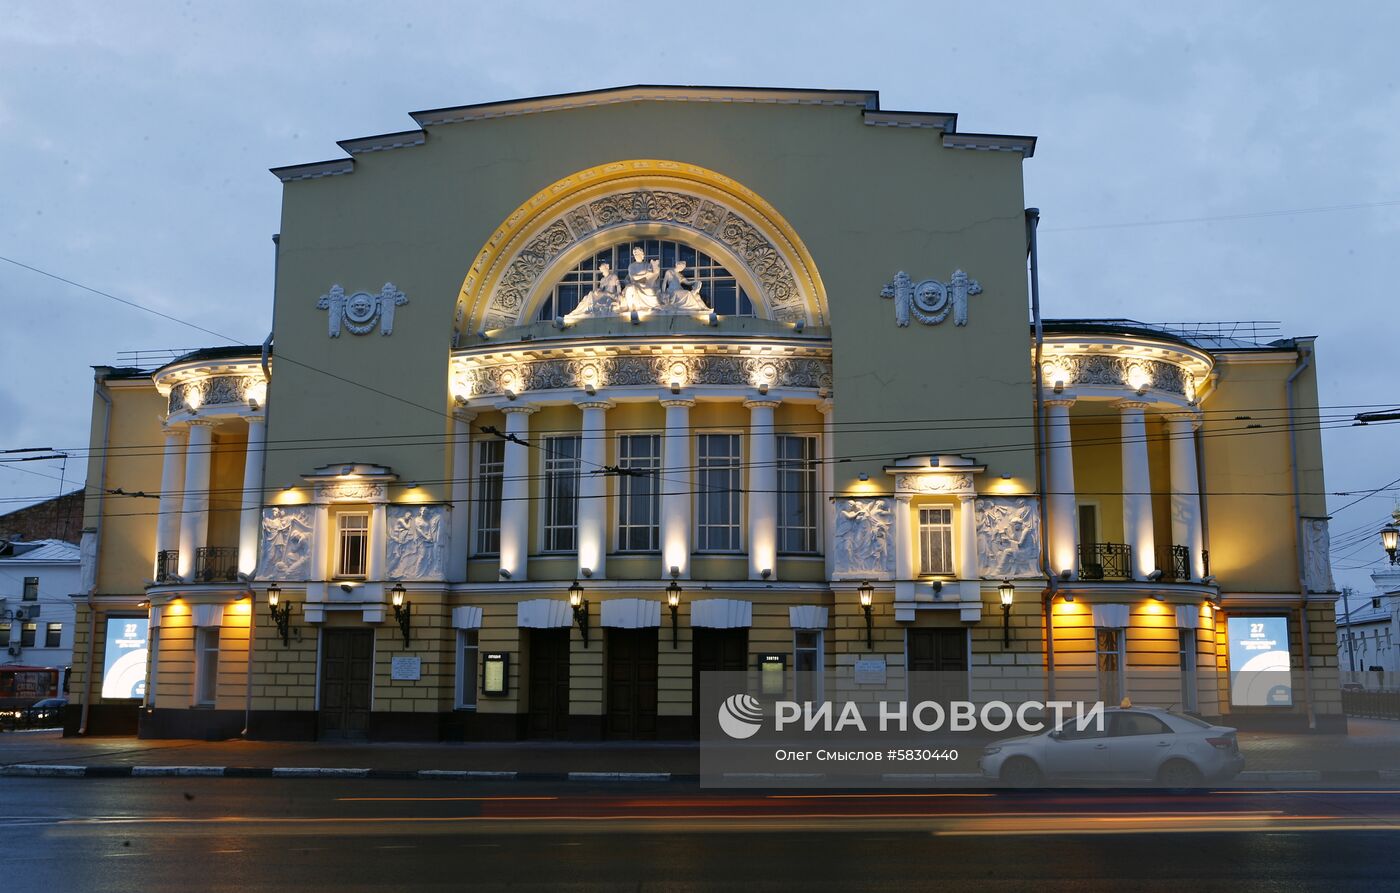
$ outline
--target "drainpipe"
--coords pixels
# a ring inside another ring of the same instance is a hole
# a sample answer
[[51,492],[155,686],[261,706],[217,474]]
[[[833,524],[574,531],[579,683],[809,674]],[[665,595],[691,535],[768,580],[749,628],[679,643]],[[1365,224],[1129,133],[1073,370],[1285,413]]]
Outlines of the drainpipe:
[[110,427],[113,404],[103,384],[102,375],[97,373],[94,382],[94,392],[104,405],[102,453],[96,497],[97,504],[95,516],[93,560],[94,568],[93,585],[86,594],[86,602],[89,614],[87,669],[84,686],[84,694],[78,736],[85,736],[88,732],[95,659],[95,612],[94,597],[97,587],[98,559],[101,553],[101,541],[107,466],[110,438]]
[[1047,700],[1055,700],[1054,659],[1052,604],[1056,587],[1056,579],[1049,569],[1048,550],[1048,513],[1046,504],[1045,483],[1048,478],[1047,459],[1043,445],[1043,378],[1041,371],[1043,348],[1043,327],[1040,309],[1038,274],[1038,251],[1037,232],[1040,215],[1038,208],[1027,208],[1025,212],[1027,231],[1032,313],[1034,329],[1034,352],[1032,374],[1034,389],[1033,421],[1036,461],[1036,488],[1040,525],[1041,564],[1047,578],[1047,586],[1042,595],[1046,644],[1047,676]]
[[250,607],[248,623],[246,679],[245,690],[245,720],[244,727],[240,733],[240,738],[248,739],[251,720],[252,690],[257,604],[256,592],[249,583],[249,599]]
[[1300,375],[1311,366],[1312,356],[1311,346],[1305,347],[1298,343],[1299,361],[1295,370],[1286,381],[1287,407],[1289,426],[1289,438],[1295,521],[1294,530],[1298,581],[1300,588],[1300,631],[1302,642],[1304,679],[1308,726],[1309,730],[1316,731],[1316,716],[1311,675],[1310,627],[1307,612],[1307,589],[1304,568],[1304,550],[1302,532],[1301,488],[1299,475],[1295,411],[1295,382]]

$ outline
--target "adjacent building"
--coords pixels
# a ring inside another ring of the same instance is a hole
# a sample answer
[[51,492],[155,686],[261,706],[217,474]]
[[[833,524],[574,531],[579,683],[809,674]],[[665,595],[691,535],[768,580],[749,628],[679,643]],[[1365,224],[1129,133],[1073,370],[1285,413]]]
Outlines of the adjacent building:
[[72,594],[80,590],[80,558],[78,545],[56,539],[43,539],[32,541],[13,540],[0,542],[0,667],[10,665],[67,669],[72,664],[75,610]]
[[[700,673],[775,664],[801,697],[800,671],[822,669],[838,680],[875,669],[894,686],[923,672],[962,673],[970,697],[1045,693],[1174,705],[1243,725],[1341,727],[1313,340],[1033,314],[1027,266],[1037,216],[1024,208],[1022,170],[1036,139],[963,131],[955,114],[886,110],[866,91],[639,87],[416,112],[414,130],[341,142],[346,158],[273,170],[284,185],[272,334],[265,345],[201,349],[157,369],[97,367],[85,536],[91,576],[77,601],[80,634],[70,730],[154,736],[383,739],[682,738],[694,735]],[[1260,694],[1235,682],[1256,657],[1285,680]]]

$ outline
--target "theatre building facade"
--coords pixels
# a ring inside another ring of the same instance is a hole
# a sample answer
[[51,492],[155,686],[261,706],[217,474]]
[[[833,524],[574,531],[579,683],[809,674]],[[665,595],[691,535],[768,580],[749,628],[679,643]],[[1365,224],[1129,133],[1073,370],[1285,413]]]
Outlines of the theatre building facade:
[[[153,369],[97,367],[69,733],[181,737],[457,739],[694,737],[701,672],[769,667],[792,697],[812,697],[805,670],[852,683],[875,669],[893,687],[922,670],[965,674],[968,697],[1087,697],[1175,706],[1240,725],[1341,726],[1313,344],[1108,320],[1047,320],[1033,314],[1028,266],[1036,214],[1024,210],[1022,175],[1034,138],[962,132],[955,114],[884,111],[872,92],[642,87],[416,112],[416,130],[340,142],[348,158],[273,170],[284,185],[272,332],[266,344],[200,349]],[[1285,682],[1260,695],[1236,684],[1256,623]]]

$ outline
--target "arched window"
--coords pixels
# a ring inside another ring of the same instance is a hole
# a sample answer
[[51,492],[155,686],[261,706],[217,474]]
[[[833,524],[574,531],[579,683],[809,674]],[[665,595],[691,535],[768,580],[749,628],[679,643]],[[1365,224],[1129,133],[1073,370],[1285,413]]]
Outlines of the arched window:
[[713,257],[686,244],[668,240],[646,239],[618,243],[584,260],[561,277],[548,297],[542,302],[537,319],[548,320],[568,314],[593,287],[599,263],[609,263],[626,286],[626,272],[633,247],[641,247],[648,258],[659,258],[663,270],[672,268],[677,259],[686,261],[685,277],[697,285],[706,304],[723,316],[754,316],[753,304],[734,276]]

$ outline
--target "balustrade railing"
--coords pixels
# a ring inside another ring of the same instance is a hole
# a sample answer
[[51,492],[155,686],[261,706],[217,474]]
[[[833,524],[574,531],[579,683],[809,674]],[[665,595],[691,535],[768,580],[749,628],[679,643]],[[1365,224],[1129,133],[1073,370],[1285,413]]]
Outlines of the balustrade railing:
[[1131,546],[1119,543],[1081,543],[1078,548],[1079,553],[1080,579],[1090,581],[1118,581],[1131,579]]
[[156,560],[156,572],[155,583],[166,583],[178,580],[179,550],[162,550],[157,553]]
[[1190,582],[1192,578],[1189,548],[1185,546],[1161,544],[1156,546],[1156,569],[1162,572],[1161,582]]
[[237,580],[238,547],[199,547],[196,551],[194,578],[196,582],[231,582]]

